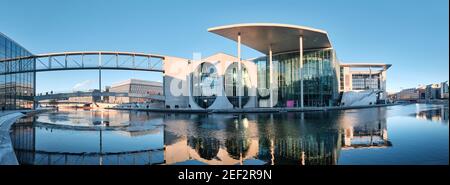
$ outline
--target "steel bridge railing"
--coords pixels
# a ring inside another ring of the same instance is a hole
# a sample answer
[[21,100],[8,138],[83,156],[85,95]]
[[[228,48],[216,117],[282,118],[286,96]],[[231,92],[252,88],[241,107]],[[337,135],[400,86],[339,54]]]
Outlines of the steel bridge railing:
[[55,71],[66,70],[74,70],[95,69],[100,70],[104,69],[119,70],[136,70],[145,71],[164,72],[163,64],[165,57],[161,55],[127,52],[95,51],[85,51],[83,52],[68,52],[44,54],[0,60],[0,75],[5,75],[9,74],[33,72]]

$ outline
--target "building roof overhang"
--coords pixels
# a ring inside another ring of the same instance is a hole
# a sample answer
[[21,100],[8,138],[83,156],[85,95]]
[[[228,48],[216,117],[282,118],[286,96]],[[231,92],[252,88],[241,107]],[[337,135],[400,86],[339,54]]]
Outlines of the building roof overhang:
[[359,68],[383,68],[385,70],[389,69],[392,65],[393,64],[376,63],[341,63],[340,66],[342,67]]
[[271,45],[273,53],[279,53],[299,50],[299,37],[303,35],[303,49],[306,50],[328,48],[332,48],[327,32],[317,29],[301,26],[284,24],[262,23],[247,23],[245,24],[236,24],[209,28],[208,31],[237,42],[239,33],[241,36],[241,43],[262,53],[267,54],[269,53],[269,48]]

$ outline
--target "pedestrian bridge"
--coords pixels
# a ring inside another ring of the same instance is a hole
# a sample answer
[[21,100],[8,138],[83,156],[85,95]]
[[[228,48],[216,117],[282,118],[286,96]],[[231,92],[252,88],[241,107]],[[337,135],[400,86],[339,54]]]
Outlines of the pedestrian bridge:
[[143,71],[164,72],[163,65],[165,57],[161,55],[127,52],[96,51],[86,51],[82,52],[68,52],[56,53],[42,54],[30,56],[0,60],[0,64],[7,62],[11,62],[18,65],[12,65],[9,67],[5,67],[0,70],[0,75],[4,75],[20,73],[54,71],[69,70],[83,70],[96,69],[100,71],[103,69],[112,70],[136,70]]

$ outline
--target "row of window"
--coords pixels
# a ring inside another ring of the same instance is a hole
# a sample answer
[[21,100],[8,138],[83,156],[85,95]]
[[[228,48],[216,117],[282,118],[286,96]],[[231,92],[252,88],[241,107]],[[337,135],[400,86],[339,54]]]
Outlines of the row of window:
[[[299,56],[298,52],[276,55],[272,57],[273,83],[270,84],[269,61],[266,56],[254,60],[257,66],[258,74],[258,89],[264,88],[269,89],[271,85],[273,85],[272,89],[275,90],[277,97],[275,98],[277,107],[296,107],[300,106],[301,95],[300,92],[301,87],[300,74],[303,78],[304,100],[303,104],[306,106],[329,106],[334,104],[334,100],[337,96],[338,78],[337,80],[336,64],[333,50],[329,49],[324,50],[306,51],[305,50],[303,58],[303,69],[300,68]],[[270,97],[259,93],[264,91],[258,91],[259,96],[258,100],[270,98]]]
[[139,85],[131,85],[130,92],[130,93],[145,94],[158,94],[158,95],[162,94],[163,89],[160,85],[159,87],[157,86]]
[[[221,91],[220,83],[219,82],[220,78],[215,67],[211,64],[206,62],[202,62],[196,69],[192,75],[191,81],[192,87],[191,91],[195,101],[201,108],[206,108],[212,105],[217,97]],[[242,67],[242,77],[240,77],[238,72],[239,64],[235,62],[228,66],[225,72],[223,80],[223,88],[228,99],[231,104],[235,107],[239,107],[239,83],[242,84],[243,89],[241,100],[241,108],[249,101],[249,87],[251,83],[250,80],[247,69],[243,64]]]
[[[29,109],[33,108],[34,88],[34,72],[29,72],[27,73],[15,73],[4,75],[0,75],[0,107],[2,110]],[[29,56],[32,54],[13,41],[1,34],[0,35],[0,60],[2,59],[15,58],[23,56]],[[0,62],[0,73],[17,72],[23,70],[33,70],[34,66],[32,60],[13,60],[15,61]]]
[[353,74],[352,77],[352,89],[355,90],[361,90],[376,89],[380,89],[380,80],[378,75],[360,74]]

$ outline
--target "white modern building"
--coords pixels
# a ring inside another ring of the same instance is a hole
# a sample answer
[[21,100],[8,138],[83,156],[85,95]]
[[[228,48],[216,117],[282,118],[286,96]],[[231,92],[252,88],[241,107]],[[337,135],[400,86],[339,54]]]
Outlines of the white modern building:
[[[218,53],[208,57],[196,57],[189,59],[160,55],[130,52],[110,51],[81,51],[30,55],[22,49],[23,55],[0,58],[0,62],[11,65],[7,68],[15,68],[19,71],[5,70],[0,70],[0,75],[10,75],[23,74],[22,82],[4,82],[0,87],[4,87],[3,100],[3,109],[13,109],[18,105],[25,107],[35,106],[35,72],[66,70],[98,70],[98,90],[102,90],[102,70],[136,70],[163,73],[163,83],[157,84],[135,80],[131,80],[118,84],[113,85],[109,90],[108,101],[119,104],[141,102],[145,102],[149,99],[164,100],[164,107],[172,109],[178,108],[199,110],[204,109],[229,109],[282,107],[293,108],[368,105],[379,103],[384,103],[387,96],[386,89],[386,71],[391,64],[359,63],[341,64],[337,58],[335,49],[326,31],[303,26],[267,23],[247,23],[213,27],[207,31],[236,42],[236,53],[230,54]],[[251,59],[243,59],[241,53],[242,44],[259,52],[262,56]],[[17,94],[19,87],[29,89]],[[4,43],[13,44],[7,38]],[[27,67],[18,67],[23,64]]]
[[[244,108],[280,107],[317,107],[347,105],[369,105],[382,102],[387,98],[386,87],[386,70],[392,65],[374,63],[340,64],[326,31],[302,26],[266,23],[252,23],[221,26],[207,29],[211,32],[236,42],[236,56],[220,53],[204,58],[186,59],[166,56],[164,60],[164,87],[166,108],[217,109]],[[241,58],[241,45],[245,45],[261,53],[261,57],[245,60]],[[352,70],[357,68],[365,68],[365,70]]]
[[340,63],[340,90],[342,93],[342,98],[340,104],[342,106],[353,106],[370,105],[380,103],[386,103],[388,96],[386,89],[386,78],[387,80],[386,72],[391,66],[391,64],[369,63]]
[[[219,109],[236,108],[240,107],[247,108],[251,108],[258,107],[257,102],[257,71],[256,66],[252,61],[241,60],[242,68],[242,75],[238,75],[239,67],[236,57],[222,53],[218,53],[208,57],[196,60],[191,60],[176,58],[167,58],[165,64],[165,75],[164,77],[166,108]],[[237,95],[242,92],[242,96]]]

